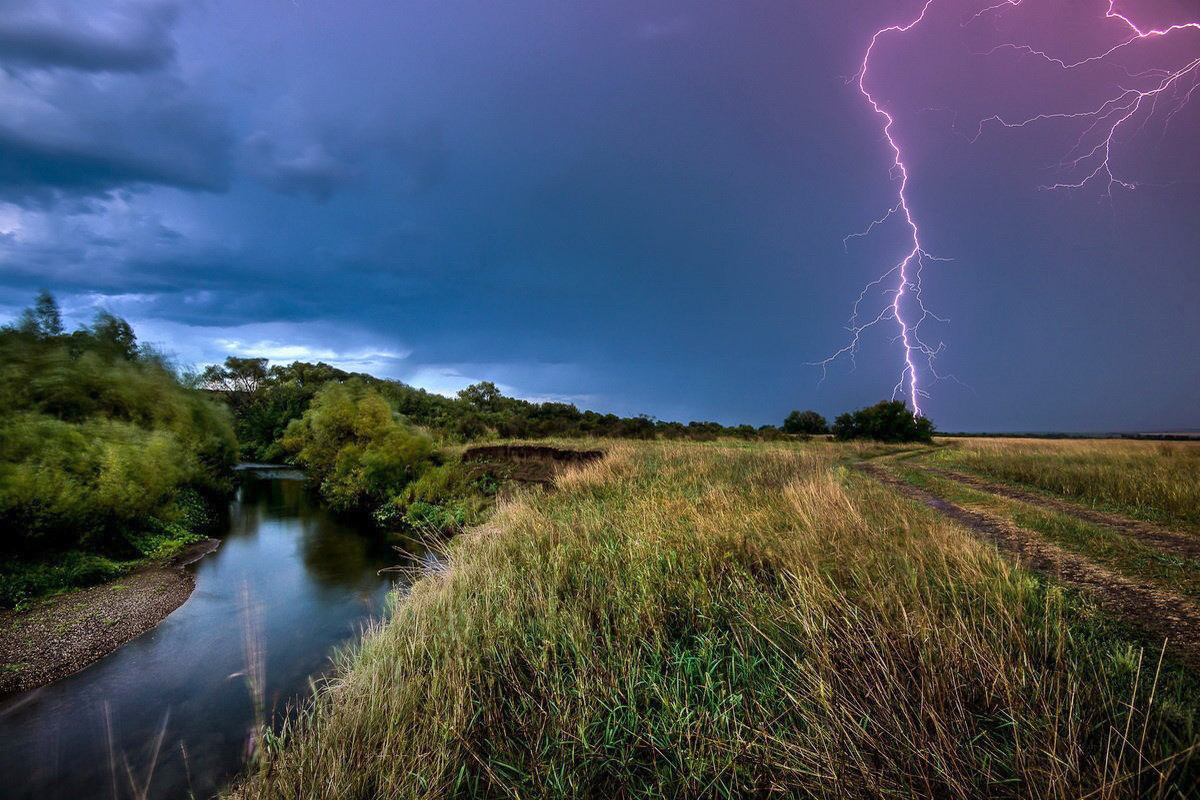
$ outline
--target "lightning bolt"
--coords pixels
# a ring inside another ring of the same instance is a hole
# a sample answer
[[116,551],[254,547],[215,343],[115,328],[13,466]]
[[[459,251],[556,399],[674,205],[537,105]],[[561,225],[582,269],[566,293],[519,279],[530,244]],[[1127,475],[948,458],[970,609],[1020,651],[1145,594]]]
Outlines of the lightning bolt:
[[[906,33],[922,23],[936,0],[926,0],[919,14],[907,24],[897,24],[876,31],[864,55],[855,80],[858,90],[882,122],[882,130],[892,155],[891,174],[898,184],[896,202],[885,215],[875,221],[864,231],[849,238],[867,236],[876,228],[894,217],[901,217],[906,227],[910,246],[901,259],[886,272],[865,287],[854,304],[849,327],[851,342],[827,358],[812,364],[821,367],[823,380],[830,364],[845,356],[853,360],[859,348],[862,333],[888,321],[895,321],[898,331],[894,340],[902,343],[904,360],[899,379],[893,389],[893,399],[905,392],[915,416],[922,415],[921,399],[928,396],[921,383],[916,366],[923,359],[932,372],[934,359],[942,351],[942,344],[932,347],[922,340],[919,333],[920,324],[930,317],[943,321],[926,308],[921,295],[921,271],[925,261],[935,259],[922,245],[919,228],[908,199],[909,175],[902,149],[893,132],[895,120],[868,87],[871,59],[880,40],[889,35]],[[890,281],[890,286],[884,293],[892,299],[869,322],[860,323],[860,308],[872,290]]]
[[[893,399],[904,394],[915,416],[922,416],[921,400],[929,397],[917,370],[920,363],[936,381],[942,379],[933,364],[945,345],[930,346],[920,336],[920,325],[930,318],[946,323],[926,307],[922,297],[922,270],[926,261],[938,260],[925,248],[908,194],[910,174],[902,147],[894,132],[895,118],[870,88],[871,60],[881,40],[890,36],[906,34],[923,23],[938,0],[925,0],[918,13],[906,23],[881,28],[873,34],[853,82],[882,125],[882,132],[892,156],[890,172],[896,187],[896,203],[864,230],[845,239],[864,237],[894,218],[901,218],[906,230],[907,251],[891,268],[865,286],[854,303],[848,330],[851,336],[849,343],[825,359],[809,364],[821,367],[823,381],[831,364],[846,356],[853,362],[864,332],[883,324],[894,323],[897,331],[892,341],[901,343],[903,359],[899,380],[893,388]],[[1057,166],[1069,176],[1041,188],[1052,190],[1079,189],[1094,181],[1105,181],[1108,198],[1116,187],[1132,190],[1140,184],[1114,170],[1113,155],[1119,136],[1140,118],[1143,127],[1159,109],[1160,101],[1169,108],[1166,125],[1200,88],[1200,55],[1176,67],[1124,72],[1131,85],[1117,85],[1101,104],[1081,110],[1049,112],[1014,120],[997,114],[981,120],[972,141],[977,141],[991,125],[1015,130],[1051,120],[1075,121],[1082,125],[1078,138]],[[1025,44],[1004,43],[984,55],[1010,50],[1033,57],[1067,72],[1112,60],[1114,56],[1140,43],[1191,31],[1200,32],[1200,21],[1181,23],[1161,28],[1143,27],[1117,8],[1117,0],[1108,0],[1103,19],[1119,24],[1123,33],[1118,42],[1088,57],[1072,61]],[[1022,6],[1028,0],[1003,0],[979,8],[961,24],[964,28],[980,20]],[[868,322],[860,322],[861,308],[873,291],[880,288],[889,300]]]
[[[1104,181],[1106,196],[1111,199],[1114,188],[1135,189],[1141,184],[1114,171],[1113,156],[1118,137],[1141,118],[1141,128],[1157,113],[1160,103],[1170,108],[1164,124],[1168,125],[1181,108],[1188,104],[1200,84],[1200,56],[1185,59],[1183,66],[1131,72],[1123,68],[1127,80],[1138,85],[1119,85],[1098,106],[1078,111],[1044,113],[1018,120],[995,115],[982,120],[972,141],[977,141],[991,124],[1014,130],[1050,120],[1074,121],[1081,124],[1081,133],[1058,166],[1070,176],[1041,188],[1051,190],[1079,189],[1094,181]],[[1116,0],[1109,0],[1103,18],[1118,23],[1123,35],[1117,43],[1091,56],[1071,61],[1025,44],[1005,43],[990,51],[1010,50],[1029,55],[1064,71],[1073,71],[1089,65],[1111,62],[1112,57],[1136,45],[1189,31],[1200,32],[1200,22],[1179,23],[1163,28],[1142,27],[1116,8]],[[1008,0],[984,11],[998,11],[1022,5],[1026,0]]]

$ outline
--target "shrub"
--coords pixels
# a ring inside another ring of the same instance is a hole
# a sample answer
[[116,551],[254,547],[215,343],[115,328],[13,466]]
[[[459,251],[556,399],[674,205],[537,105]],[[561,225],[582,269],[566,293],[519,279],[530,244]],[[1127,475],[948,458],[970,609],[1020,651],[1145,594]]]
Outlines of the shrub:
[[892,443],[905,442],[931,442],[935,428],[927,417],[914,415],[901,401],[883,401],[873,406],[840,415],[835,421],[832,431],[837,440],[868,439]]
[[6,604],[62,586],[75,586],[110,577],[112,560],[164,553],[191,536],[194,505],[205,505],[202,496],[228,492],[237,447],[227,410],[185,385],[162,358],[137,346],[131,326],[106,312],[98,315],[94,325],[65,334],[52,297],[44,293],[16,327],[0,328],[0,557],[0,603]]
[[379,392],[355,380],[345,384],[329,383],[320,390],[303,416],[289,424],[282,441],[283,450],[292,455],[318,486],[323,497],[336,511],[373,511],[433,465],[435,450],[430,438],[410,425],[395,412]]

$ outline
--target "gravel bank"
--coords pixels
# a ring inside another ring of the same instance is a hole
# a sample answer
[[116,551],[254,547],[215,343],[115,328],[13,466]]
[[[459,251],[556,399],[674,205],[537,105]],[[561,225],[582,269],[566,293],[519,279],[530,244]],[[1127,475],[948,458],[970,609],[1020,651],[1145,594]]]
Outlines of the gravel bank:
[[51,597],[25,612],[0,611],[0,698],[47,684],[83,669],[159,623],[189,597],[195,585],[193,576],[185,567],[212,552],[220,545],[219,540],[210,539],[189,547],[169,562],[142,568],[112,582]]

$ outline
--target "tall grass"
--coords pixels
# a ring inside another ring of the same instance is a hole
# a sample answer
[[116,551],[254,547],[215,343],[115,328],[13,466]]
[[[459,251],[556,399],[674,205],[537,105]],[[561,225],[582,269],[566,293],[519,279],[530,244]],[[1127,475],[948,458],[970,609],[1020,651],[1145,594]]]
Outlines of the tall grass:
[[1059,440],[1043,441],[1023,439],[961,439],[955,441],[956,447],[940,449],[928,462],[969,471],[998,480],[1022,484],[1065,496],[1091,506],[1122,511],[1146,519],[1200,528],[1200,443],[1097,440]]
[[244,798],[493,797],[726,797],[783,794],[818,797],[1113,797],[1163,793],[1191,778],[1187,751],[1197,739],[1193,691],[1179,672],[1158,672],[1077,598],[1020,571],[965,533],[890,492],[833,467],[838,449],[815,443],[801,450],[665,445],[613,446],[607,459],[561,477],[553,494],[532,493],[500,505],[490,523],[455,540],[446,567],[421,579],[343,663],[339,672],[237,792]]

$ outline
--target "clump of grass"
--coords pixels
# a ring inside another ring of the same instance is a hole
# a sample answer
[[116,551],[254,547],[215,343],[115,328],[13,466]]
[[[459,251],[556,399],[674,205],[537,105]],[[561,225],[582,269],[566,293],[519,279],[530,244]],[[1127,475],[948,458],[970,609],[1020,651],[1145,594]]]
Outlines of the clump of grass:
[[607,459],[560,477],[557,492],[502,501],[490,523],[453,541],[446,566],[422,579],[366,637],[238,791],[241,797],[719,797],[781,795],[825,797],[1116,797],[1168,791],[1195,777],[1187,755],[1196,740],[1196,691],[1177,670],[1156,671],[1083,600],[1012,566],[989,547],[909,501],[833,466],[839,449],[817,443],[797,449],[662,445],[613,446]]
[[1189,442],[1160,442],[1100,440],[959,439],[954,447],[941,449],[928,463],[969,471],[996,480],[1020,484],[1067,497],[1093,507],[1112,510],[1163,523],[1200,529],[1200,444]]

